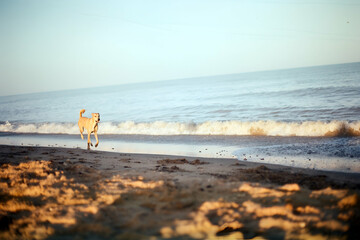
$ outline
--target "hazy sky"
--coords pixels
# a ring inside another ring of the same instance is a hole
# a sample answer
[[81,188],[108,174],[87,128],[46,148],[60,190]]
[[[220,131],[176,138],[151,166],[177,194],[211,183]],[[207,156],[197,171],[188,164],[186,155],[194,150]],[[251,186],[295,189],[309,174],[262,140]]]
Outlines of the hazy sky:
[[205,0],[143,0],[113,1],[45,0],[41,1],[31,0],[0,0],[0,95],[79,88],[137,82],[173,79],[254,71],[340,63],[360,61],[360,1],[334,0]]

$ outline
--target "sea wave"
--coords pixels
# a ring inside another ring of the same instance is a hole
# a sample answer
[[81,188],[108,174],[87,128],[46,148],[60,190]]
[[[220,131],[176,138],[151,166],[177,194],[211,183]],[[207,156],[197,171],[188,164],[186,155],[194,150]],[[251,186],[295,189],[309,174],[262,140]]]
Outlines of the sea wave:
[[[119,123],[107,122],[100,123],[99,128],[99,134],[104,134],[159,135],[212,135],[263,136],[300,136],[319,137],[323,136],[327,137],[346,136],[360,136],[360,121],[349,122],[347,121],[332,121],[328,122],[316,121],[294,122],[264,121],[245,122],[239,121],[211,121],[200,123],[192,123],[170,122],[158,121],[146,123],[138,123],[131,121],[127,121]],[[79,129],[76,123],[10,123],[9,121],[0,124],[0,132],[17,133],[56,134],[79,134]]]

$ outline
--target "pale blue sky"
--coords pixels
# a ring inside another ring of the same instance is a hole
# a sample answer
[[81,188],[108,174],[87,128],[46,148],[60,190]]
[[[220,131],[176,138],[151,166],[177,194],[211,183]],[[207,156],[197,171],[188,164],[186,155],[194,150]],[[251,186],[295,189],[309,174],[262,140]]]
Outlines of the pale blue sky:
[[302,1],[290,0],[173,0],[85,1],[72,0],[68,1],[0,0],[0,95],[4,95],[120,84],[126,83],[164,80],[297,67],[352,62],[360,61],[360,0],[307,0]]

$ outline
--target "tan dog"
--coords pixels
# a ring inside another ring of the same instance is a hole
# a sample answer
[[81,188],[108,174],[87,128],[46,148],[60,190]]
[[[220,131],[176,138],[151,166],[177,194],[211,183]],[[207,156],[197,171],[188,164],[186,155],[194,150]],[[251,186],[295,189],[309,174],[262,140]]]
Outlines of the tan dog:
[[79,119],[78,124],[80,130],[81,138],[84,139],[83,132],[85,127],[88,135],[87,144],[88,142],[88,150],[90,150],[90,145],[93,146],[92,142],[91,144],[90,134],[93,133],[95,137],[97,142],[96,141],[95,147],[97,147],[99,143],[98,137],[97,135],[98,127],[98,123],[100,120],[100,114],[98,113],[92,113],[92,118],[81,117],[83,116],[81,115],[85,112],[85,108],[80,111],[80,115]]

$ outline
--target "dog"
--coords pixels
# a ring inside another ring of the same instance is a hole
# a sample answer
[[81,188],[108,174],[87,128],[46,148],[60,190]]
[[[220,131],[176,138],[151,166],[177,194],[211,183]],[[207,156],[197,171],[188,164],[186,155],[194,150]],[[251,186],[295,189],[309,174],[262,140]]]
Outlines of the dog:
[[83,133],[85,128],[86,130],[88,135],[87,142],[87,147],[89,151],[90,149],[90,145],[93,146],[92,142],[91,144],[90,134],[93,133],[96,139],[96,142],[95,147],[97,147],[99,143],[99,142],[97,134],[98,128],[98,124],[100,121],[100,114],[98,113],[92,113],[92,118],[87,118],[82,116],[82,115],[85,111],[85,109],[80,110],[80,114],[78,124],[80,130],[81,138],[84,139]]

